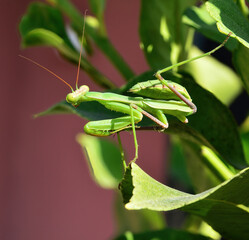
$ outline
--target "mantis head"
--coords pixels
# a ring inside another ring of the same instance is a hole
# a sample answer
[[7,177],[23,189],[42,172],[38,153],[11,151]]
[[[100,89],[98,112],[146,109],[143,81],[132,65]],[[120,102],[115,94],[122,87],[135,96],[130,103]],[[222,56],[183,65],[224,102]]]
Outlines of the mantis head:
[[76,90],[71,93],[67,94],[66,99],[66,101],[74,106],[78,106],[80,103],[84,101],[86,97],[85,96],[86,93],[89,92],[89,87],[85,85],[81,85],[83,86],[80,86],[80,88]]

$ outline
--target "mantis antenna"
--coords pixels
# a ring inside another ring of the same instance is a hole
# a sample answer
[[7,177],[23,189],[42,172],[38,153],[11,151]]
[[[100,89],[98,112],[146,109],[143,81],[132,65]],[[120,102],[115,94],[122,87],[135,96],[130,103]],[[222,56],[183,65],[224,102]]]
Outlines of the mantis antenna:
[[47,71],[53,75],[64,83],[68,86],[69,86],[73,93],[73,91],[74,91],[71,85],[68,83],[63,79],[53,72],[47,68],[38,63],[31,59],[22,55],[18,55],[21,57],[27,60],[40,67]]
[[85,29],[85,23],[87,10],[85,10],[84,16],[84,20],[82,34],[81,44],[80,53],[78,64],[77,72],[76,83],[76,89],[78,89],[78,85],[79,75],[80,65],[81,59],[83,48],[84,35]]
[[[63,79],[53,72],[47,68],[43,66],[35,61],[29,58],[22,55],[18,55],[21,57],[40,67],[41,68],[42,68],[48,72],[53,75],[67,85],[72,91],[73,93],[74,91],[71,85]],[[76,84],[76,89],[78,89],[78,85],[79,73],[81,58],[83,47],[84,34],[85,28],[85,19],[87,11],[87,9],[84,14],[83,33],[82,31],[82,33],[81,46],[79,59],[77,71]]]

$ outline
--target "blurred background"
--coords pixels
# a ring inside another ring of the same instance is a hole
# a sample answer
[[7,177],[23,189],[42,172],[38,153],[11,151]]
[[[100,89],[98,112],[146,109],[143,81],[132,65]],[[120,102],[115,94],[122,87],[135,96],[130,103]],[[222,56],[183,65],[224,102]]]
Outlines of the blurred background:
[[[1,95],[2,101],[1,119],[0,182],[1,186],[0,209],[0,239],[7,240],[76,239],[108,239],[115,234],[115,218],[112,205],[114,195],[112,191],[103,190],[92,180],[80,147],[75,140],[76,134],[82,132],[85,121],[75,116],[63,115],[44,117],[34,119],[33,114],[43,111],[53,104],[64,99],[68,92],[68,88],[47,72],[17,56],[20,54],[29,57],[50,69],[74,86],[76,75],[76,67],[60,58],[51,48],[33,48],[26,50],[21,49],[18,25],[28,6],[32,1],[27,0],[15,1],[1,1],[1,39]],[[139,1],[133,1],[107,0],[105,19],[108,33],[114,45],[135,72],[138,74],[149,69],[139,47],[138,27],[139,11]],[[144,132],[138,131],[139,154],[138,164],[153,177],[161,182],[165,182],[166,157],[163,153],[167,144],[166,135],[155,132]],[[103,72],[119,86],[125,83],[116,71],[100,52],[96,52],[90,62]],[[133,136],[126,132],[121,134],[129,161],[133,158],[134,154]],[[81,70],[80,77],[80,83],[88,84],[93,91],[101,91],[101,89],[92,83],[90,79]],[[71,0],[82,12],[89,8],[86,0]],[[116,137],[111,137],[116,141]]]

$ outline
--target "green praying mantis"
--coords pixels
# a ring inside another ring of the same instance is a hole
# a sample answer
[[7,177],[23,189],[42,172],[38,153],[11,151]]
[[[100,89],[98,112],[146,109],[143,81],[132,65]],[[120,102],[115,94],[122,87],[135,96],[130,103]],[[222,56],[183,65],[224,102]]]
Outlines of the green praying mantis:
[[[165,114],[173,115],[174,116],[184,123],[188,122],[187,116],[195,113],[197,109],[186,89],[182,86],[169,80],[164,79],[161,75],[163,73],[185,64],[204,57],[213,53],[225,45],[231,34],[230,32],[224,41],[216,48],[202,55],[178,63],[158,71],[154,75],[156,79],[138,83],[132,87],[129,91],[137,94],[140,97],[134,97],[126,96],[110,92],[95,92],[89,91],[89,87],[85,85],[78,87],[79,72],[82,49],[82,43],[80,54],[76,80],[76,90],[73,90],[72,86],[60,77],[45,67],[34,61],[26,57],[19,55],[23,58],[44,69],[69,86],[72,92],[66,95],[66,101],[76,107],[81,103],[84,102],[96,101],[103,105],[110,110],[120,112],[124,114],[124,116],[112,119],[108,119],[88,122],[84,127],[85,133],[96,136],[108,136],[121,131],[129,129],[132,129],[134,138],[135,150],[135,158],[131,161],[135,162],[138,157],[138,147],[136,135],[136,124],[142,120],[144,115],[149,118],[162,128],[163,130],[168,128],[168,122]],[[83,28],[82,42],[84,35],[84,26]]]

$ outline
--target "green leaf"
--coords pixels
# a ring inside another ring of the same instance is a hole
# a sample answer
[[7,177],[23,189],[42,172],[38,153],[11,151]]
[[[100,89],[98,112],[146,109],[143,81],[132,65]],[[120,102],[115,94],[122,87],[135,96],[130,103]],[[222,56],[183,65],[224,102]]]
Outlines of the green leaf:
[[[170,166],[169,173],[174,182],[178,182],[186,188],[184,189],[193,189],[193,184],[187,170],[187,161],[186,163],[187,158],[185,158],[180,140],[177,136],[172,136],[170,139],[171,146],[170,153]],[[198,164],[198,163],[199,162],[195,163]]]
[[248,65],[249,59],[249,49],[240,44],[240,45],[237,50],[233,52],[233,61],[236,69],[241,77],[241,79],[246,90],[249,95],[249,69],[247,63]]
[[246,158],[246,159],[249,165],[249,131],[246,132],[242,133],[241,136],[243,146]]
[[[224,40],[224,34],[220,33],[217,28],[216,23],[216,22],[210,15],[207,11],[205,7],[201,7],[199,8],[194,6],[189,8],[184,12],[183,21],[183,22],[189,26],[193,27],[194,29],[202,34],[206,37],[215,41],[222,43]],[[233,51],[238,46],[238,42],[234,38],[230,38],[228,42],[224,45],[231,51]]]
[[[209,148],[184,140],[181,141],[186,157],[186,161],[189,174],[192,180],[193,185],[195,188],[195,192],[199,193],[217,185],[224,181],[229,179],[234,176],[235,172],[232,168],[228,168],[216,154]],[[200,179],[200,175],[202,176]]]
[[141,233],[133,233],[129,231],[126,232],[122,235],[116,238],[113,239],[115,240],[167,240],[182,240],[180,239],[189,240],[211,240],[210,238],[202,236],[203,235],[194,234],[186,231],[178,230],[168,228],[163,230],[157,231],[148,231]]
[[48,115],[59,114],[75,114],[81,117],[92,121],[118,117],[122,116],[122,113],[111,111],[105,108],[104,106],[97,102],[86,102],[82,103],[76,108],[74,107],[70,104],[65,101],[63,101],[54,105],[48,109],[42,112],[35,115],[35,117],[39,117]]
[[[19,26],[20,31],[22,38],[22,46],[28,47],[40,45],[49,46],[56,48],[59,52],[62,55],[72,62],[78,65],[79,58],[79,54],[72,46],[65,32],[63,20],[60,12],[56,9],[42,3],[32,3],[29,7],[26,15],[22,19]],[[80,65],[89,75],[93,80],[101,86],[105,88],[113,88],[114,84],[89,63],[86,58],[82,58],[80,64]]]
[[180,0],[176,1],[168,0],[167,1],[163,0],[152,1],[148,0],[143,0],[141,4],[140,24],[139,29],[141,42],[141,46],[143,50],[147,60],[152,69],[159,69],[163,67],[171,65],[178,62],[186,57],[186,51],[187,51],[185,43],[188,35],[187,27],[181,24],[182,15],[186,8],[192,5],[197,1],[193,0]]
[[84,134],[79,134],[77,137],[77,141],[81,146],[83,150],[85,156],[88,161],[90,171],[97,184],[103,188],[112,189],[117,189],[118,185],[121,180],[123,175],[122,166],[122,162],[120,152],[118,147],[114,143],[102,138],[101,139],[96,137],[91,136]]
[[[176,134],[181,137],[190,141],[196,142],[201,145],[204,145],[210,148],[221,156],[222,160],[232,165],[237,168],[244,168],[247,164],[244,156],[241,142],[237,127],[233,117],[227,107],[220,102],[215,96],[189,79],[189,75],[174,75],[170,73],[164,75],[165,79],[170,79],[186,87],[198,109],[196,114],[189,116],[189,124],[184,124],[177,120],[175,117],[167,116],[169,120],[169,128],[164,132],[167,133]],[[123,114],[108,110],[102,105],[96,102],[88,102],[82,103],[77,109],[64,102],[63,102],[56,105],[44,112],[37,115],[38,116],[59,113],[73,113],[89,120],[93,120],[110,119],[122,116]],[[148,80],[153,78],[153,72],[147,72],[135,78],[124,87],[120,93],[126,94],[129,89],[138,82]],[[137,125],[143,127],[152,127],[153,130],[156,124],[144,116],[142,121]]]
[[213,188],[199,194],[193,195],[176,190],[166,186],[156,181],[140,169],[134,162],[126,171],[124,179],[121,183],[121,189],[123,196],[125,205],[127,209],[134,210],[146,208],[148,209],[160,211],[167,211],[177,209],[181,209],[200,217],[210,225],[225,238],[233,240],[237,240],[239,235],[240,239],[244,240],[248,239],[249,233],[249,193],[248,189],[249,179],[249,168],[243,170],[231,179]]
[[91,7],[92,12],[97,16],[99,20],[103,18],[104,11],[105,9],[106,1],[104,0],[89,0],[89,3]]
[[240,42],[248,48],[249,48],[249,23],[233,0],[209,0],[206,4],[207,10],[210,14],[217,22],[217,26],[220,31],[225,34],[232,32],[232,36],[238,39],[239,43]]
[[[118,70],[126,80],[128,80],[135,75],[132,70],[120,55],[113,45],[110,41],[106,33],[104,24],[102,19],[95,19],[95,24],[92,24],[93,21],[86,21],[85,29],[85,35],[91,38],[101,51],[108,57],[111,62]],[[46,0],[50,3],[59,9],[70,19],[73,29],[80,35],[82,34],[83,24],[83,16],[75,7],[70,1],[66,0]],[[102,1],[102,6],[98,11],[104,7],[104,0],[91,0],[93,2]],[[93,16],[92,18],[87,17],[87,20],[93,20]]]
[[[72,46],[68,38],[66,33],[62,16],[59,10],[56,9],[42,3],[37,2],[30,4],[26,14],[23,16],[19,25],[19,29],[22,37],[22,46],[26,47],[35,45],[42,44],[42,40],[40,43],[34,42],[27,43],[29,39],[28,35],[35,30],[39,32],[35,34],[38,35],[41,30],[41,35],[44,35],[43,39],[46,40],[45,43],[47,45],[51,44],[52,46],[54,45],[53,41],[62,43],[63,41],[67,45],[72,48]],[[49,38],[53,38],[50,40]]]

